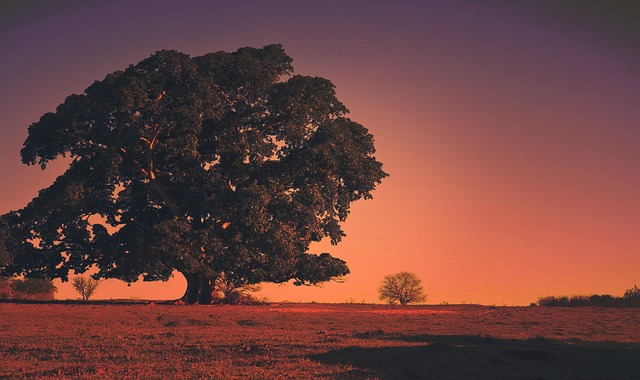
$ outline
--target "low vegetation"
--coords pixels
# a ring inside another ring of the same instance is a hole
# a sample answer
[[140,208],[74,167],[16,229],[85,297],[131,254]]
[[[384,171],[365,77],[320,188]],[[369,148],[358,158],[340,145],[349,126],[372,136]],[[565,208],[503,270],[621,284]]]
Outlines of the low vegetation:
[[563,296],[549,296],[539,298],[537,304],[541,306],[554,306],[569,307],[588,306],[611,307],[640,307],[640,289],[634,285],[634,287],[626,290],[622,297],[618,297],[610,295],[585,295]]
[[251,293],[258,292],[262,288],[260,284],[247,284],[234,278],[228,277],[223,274],[216,279],[212,296],[213,296],[213,303],[220,304],[243,305],[252,305],[266,302],[266,299],[260,298]]
[[0,299],[27,300],[53,300],[57,289],[50,280],[42,279],[23,279],[0,277]]
[[0,378],[129,379],[403,379],[407,378],[462,379],[536,378],[555,379],[640,379],[640,346],[639,309],[494,307],[472,305],[420,306],[293,304],[271,304],[255,306],[138,304],[134,305],[113,305],[93,303],[51,304],[0,303]]

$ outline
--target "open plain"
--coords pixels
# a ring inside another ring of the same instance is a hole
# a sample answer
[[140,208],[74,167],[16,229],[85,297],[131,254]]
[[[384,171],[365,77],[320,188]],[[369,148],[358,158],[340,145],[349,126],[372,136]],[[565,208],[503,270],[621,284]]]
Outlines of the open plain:
[[281,378],[310,379],[320,378],[441,379],[640,379],[640,309],[521,307],[503,307],[468,305],[402,307],[352,304],[268,304],[257,306],[195,306],[155,304],[63,303],[0,303],[0,378],[157,379],[276,379]]

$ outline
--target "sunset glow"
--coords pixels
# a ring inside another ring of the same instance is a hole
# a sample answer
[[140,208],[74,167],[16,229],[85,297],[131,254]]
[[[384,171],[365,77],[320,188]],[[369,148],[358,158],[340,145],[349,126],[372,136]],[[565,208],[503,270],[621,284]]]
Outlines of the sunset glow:
[[[320,287],[266,284],[260,294],[274,301],[377,302],[376,288],[386,274],[412,270],[421,280],[430,302],[527,305],[541,296],[602,293],[618,295],[640,281],[640,116],[639,22],[637,8],[608,7],[589,1],[550,6],[553,2],[400,1],[300,2],[135,1],[113,0],[98,3],[74,1],[60,3],[9,1],[0,6],[0,112],[2,116],[0,214],[23,207],[66,168],[70,159],[60,159],[43,170],[21,164],[19,152],[30,125],[63,101],[113,71],[123,69],[161,49],[174,49],[192,55],[279,42],[293,59],[294,73],[325,77],[335,84],[338,97],[350,111],[350,118],[368,128],[377,145],[376,157],[390,175],[375,191],[373,200],[355,202],[344,228],[347,236],[337,247],[325,242],[312,246],[312,253],[328,252],[346,261],[352,271],[345,283],[328,283]],[[167,283],[125,283],[111,279],[100,286],[95,298],[175,299],[183,295],[187,283],[179,273]],[[58,283],[57,299],[78,298],[69,283]]]

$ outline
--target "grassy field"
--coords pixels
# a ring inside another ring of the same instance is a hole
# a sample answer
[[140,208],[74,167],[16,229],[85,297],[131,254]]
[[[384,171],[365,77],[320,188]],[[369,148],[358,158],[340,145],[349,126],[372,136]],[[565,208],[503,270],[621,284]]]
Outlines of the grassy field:
[[271,304],[259,306],[224,306],[69,304],[37,304],[1,303],[0,308],[0,378],[163,379],[266,379],[365,378],[396,379],[413,378],[440,379],[640,379],[640,309],[513,307],[490,307],[469,305],[396,307],[379,305]]

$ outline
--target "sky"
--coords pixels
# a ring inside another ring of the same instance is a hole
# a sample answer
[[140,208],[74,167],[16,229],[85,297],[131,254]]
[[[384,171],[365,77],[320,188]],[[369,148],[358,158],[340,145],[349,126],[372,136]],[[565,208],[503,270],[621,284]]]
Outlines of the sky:
[[[45,171],[21,164],[19,153],[29,125],[57,107],[71,93],[82,93],[92,82],[135,63],[162,49],[174,49],[197,57],[208,52],[279,43],[293,59],[294,73],[325,77],[335,84],[338,98],[350,109],[350,117],[368,128],[375,138],[378,159],[390,175],[374,192],[374,199],[355,203],[344,227],[347,237],[337,247],[321,241],[311,252],[328,252],[346,261],[352,271],[345,283],[328,283],[320,287],[265,285],[259,295],[274,301],[313,302],[377,302],[377,287],[386,274],[412,270],[422,281],[430,303],[472,303],[525,306],[544,295],[620,294],[640,281],[640,7],[635,1],[552,0],[421,1],[207,1],[149,0],[61,1],[0,0],[0,160],[0,214],[23,207],[65,170],[68,160],[49,165]],[[100,285],[96,298],[173,299],[183,295],[186,282],[178,273],[170,282],[125,284],[113,279]],[[78,297],[68,284],[57,283],[59,300]]]

